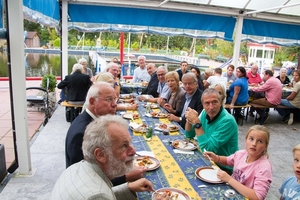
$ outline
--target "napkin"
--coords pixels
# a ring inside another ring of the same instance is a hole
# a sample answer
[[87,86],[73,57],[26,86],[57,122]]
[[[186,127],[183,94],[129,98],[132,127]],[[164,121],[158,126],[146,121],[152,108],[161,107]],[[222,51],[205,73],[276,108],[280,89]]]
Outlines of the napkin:
[[150,113],[146,113],[145,116],[149,117],[153,117],[152,116]]
[[130,128],[131,126],[133,130],[138,130],[142,125],[143,124],[139,124],[132,122],[130,122],[129,124]]
[[194,151],[184,151],[176,149],[173,150],[175,154],[176,153],[187,154],[194,154]]

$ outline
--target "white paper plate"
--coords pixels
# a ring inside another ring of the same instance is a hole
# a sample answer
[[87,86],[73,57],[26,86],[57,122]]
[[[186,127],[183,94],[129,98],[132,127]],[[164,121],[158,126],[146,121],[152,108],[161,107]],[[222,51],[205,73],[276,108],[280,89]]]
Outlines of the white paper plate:
[[[188,142],[186,145],[186,141],[180,140],[174,140],[172,143],[173,148],[174,148],[185,151],[189,151],[197,149],[197,146],[195,144]],[[178,143],[178,145],[175,145],[175,143]]]
[[209,166],[205,166],[207,167],[202,167],[198,168],[195,172],[195,175],[200,179],[206,182],[213,183],[223,183],[223,181],[221,181],[218,177],[217,179],[217,174],[218,170],[216,170]]
[[[147,167],[147,171],[151,171],[156,169],[160,166],[160,162],[157,158],[149,156],[147,156],[150,160],[151,160],[152,164],[148,164],[144,166]],[[139,166],[139,161],[140,163],[142,159],[146,157],[146,156],[136,156],[134,159],[134,166]]]

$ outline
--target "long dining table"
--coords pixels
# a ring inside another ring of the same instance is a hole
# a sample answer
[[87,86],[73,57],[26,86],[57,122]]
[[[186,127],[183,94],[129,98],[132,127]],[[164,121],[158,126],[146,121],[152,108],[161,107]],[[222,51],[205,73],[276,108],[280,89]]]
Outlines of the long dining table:
[[134,83],[128,82],[130,83],[123,82],[122,84],[121,82],[120,90],[120,94],[127,94],[134,93],[138,93],[138,88],[141,88],[142,89],[142,93],[144,94],[146,90],[147,86],[143,86],[143,84],[141,83]]
[[[152,182],[153,186],[156,190],[163,188],[176,188],[185,192],[192,200],[209,199],[227,199],[224,195],[225,191],[233,188],[225,183],[210,183],[199,179],[195,174],[195,172],[198,168],[211,166],[209,161],[202,154],[200,149],[198,148],[192,151],[182,151],[179,153],[175,153],[173,146],[171,145],[173,140],[187,140],[184,133],[184,129],[176,122],[171,122],[165,117],[160,118],[151,116],[147,111],[145,102],[139,102],[138,110],[118,112],[119,115],[126,116],[130,113],[139,113],[138,118],[131,119],[127,117],[128,123],[143,124],[153,127],[153,134],[152,138],[149,142],[143,132],[134,131],[129,127],[129,131],[132,137],[132,143],[137,152],[151,152],[160,163],[160,165],[157,169],[146,172],[145,177]],[[168,132],[164,132],[159,129],[157,130],[158,125],[163,123],[164,124],[173,124],[177,126],[178,131]],[[147,199],[151,199],[152,193],[144,192],[138,192],[138,199],[144,200]],[[164,109],[160,107],[149,110],[150,112],[163,113],[167,113]],[[236,193],[235,199],[246,199],[237,192]],[[192,141],[198,147],[196,141]]]

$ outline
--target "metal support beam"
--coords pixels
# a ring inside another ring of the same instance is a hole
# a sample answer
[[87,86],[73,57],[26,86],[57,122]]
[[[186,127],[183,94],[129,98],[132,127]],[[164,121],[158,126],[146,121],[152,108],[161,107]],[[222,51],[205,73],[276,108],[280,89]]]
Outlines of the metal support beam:
[[236,32],[234,42],[235,40],[234,45],[233,60],[232,62],[235,67],[238,67],[238,61],[240,53],[240,49],[242,33],[243,21],[243,16],[239,15],[237,18],[236,25]]
[[62,81],[67,74],[68,76],[68,0],[62,0],[62,5],[61,18],[62,22],[61,27],[61,54],[62,74],[61,73]]
[[27,106],[26,101],[26,84],[25,77],[24,50],[24,45],[23,6],[23,0],[7,1],[7,11],[8,43],[8,54],[10,62],[8,65],[10,72],[10,79],[12,115],[12,123],[15,123],[15,129],[13,129],[13,133],[16,137],[17,158],[19,163],[19,175],[30,175],[32,172],[30,150],[28,132]]

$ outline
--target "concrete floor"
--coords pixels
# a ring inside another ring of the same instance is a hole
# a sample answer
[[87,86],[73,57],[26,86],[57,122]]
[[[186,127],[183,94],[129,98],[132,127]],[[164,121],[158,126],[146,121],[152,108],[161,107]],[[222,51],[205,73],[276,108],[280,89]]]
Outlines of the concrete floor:
[[[64,147],[65,136],[70,124],[65,121],[64,108],[59,105],[54,114],[45,127],[35,136],[35,140],[31,147],[31,154],[32,166],[34,174],[29,177],[21,177],[16,173],[12,175],[6,186],[1,186],[3,189],[0,195],[0,200],[23,199],[21,200],[34,199],[49,199],[53,187],[56,181],[65,168]],[[282,122],[280,116],[272,109],[270,112],[270,119],[266,122],[265,126],[269,128],[271,132],[271,139],[268,151],[269,152],[270,160],[273,165],[273,181],[267,197],[268,200],[279,199],[280,197],[278,190],[285,178],[293,175],[292,166],[292,148],[299,143],[300,125],[299,121],[290,126]],[[244,149],[246,131],[253,125],[253,118],[249,117],[247,122],[245,122],[243,126],[239,126],[239,145],[240,149]]]

